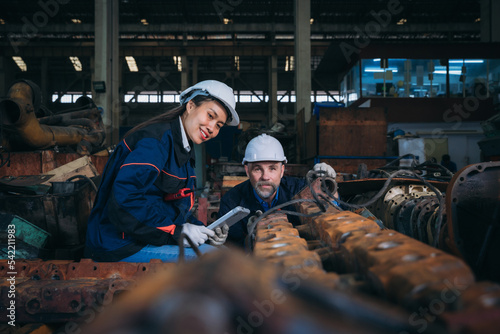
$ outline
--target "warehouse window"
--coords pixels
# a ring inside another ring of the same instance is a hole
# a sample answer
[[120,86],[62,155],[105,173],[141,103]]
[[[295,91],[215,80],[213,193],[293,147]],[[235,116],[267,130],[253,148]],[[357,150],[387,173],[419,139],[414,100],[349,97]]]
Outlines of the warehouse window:
[[[342,98],[348,105],[354,97],[392,97],[432,98],[449,96],[454,97],[481,96],[491,96],[491,87],[498,79],[498,64],[500,60],[496,59],[391,59],[372,58],[374,59],[363,59],[348,72],[341,83]],[[361,78],[362,91],[356,96],[359,81],[355,75],[361,71]],[[447,77],[449,81],[449,92],[447,88]]]
[[340,96],[338,91],[329,91],[328,94],[324,91],[316,91],[315,94],[312,94],[311,99],[312,102],[336,102],[340,101]]
[[133,92],[129,92],[124,95],[124,102],[127,103],[179,103],[179,94],[175,91],[165,91],[163,92],[142,92],[136,96]]
[[450,59],[449,62],[450,84],[450,96],[455,97],[478,96],[484,96],[487,94],[486,89],[488,85],[487,83],[490,69],[495,69],[487,65],[490,61],[482,59]]
[[[164,91],[162,95],[155,92],[142,92],[136,96],[132,91],[124,95],[124,103],[179,103],[179,94],[175,91]],[[235,101],[241,103],[252,103],[269,102],[269,96],[262,91],[251,91],[247,90],[245,91],[235,91]],[[328,94],[324,91],[318,91],[314,92],[311,92],[311,102],[331,102],[340,101],[340,93],[337,91],[329,91]],[[278,102],[287,103],[296,101],[296,96],[294,91],[277,91],[277,98]],[[351,95],[351,99],[354,96],[358,95]]]
[[237,93],[237,102],[246,103],[258,103],[263,101],[268,102],[270,96],[266,95],[265,95],[263,91],[240,91],[238,92]]
[[[72,103],[76,102],[76,100],[82,96],[82,92],[66,92],[68,93],[64,94],[59,98],[59,94],[57,93],[52,94],[52,102],[55,102],[59,100],[60,103]],[[92,98],[91,92],[87,92],[85,95],[91,98]]]

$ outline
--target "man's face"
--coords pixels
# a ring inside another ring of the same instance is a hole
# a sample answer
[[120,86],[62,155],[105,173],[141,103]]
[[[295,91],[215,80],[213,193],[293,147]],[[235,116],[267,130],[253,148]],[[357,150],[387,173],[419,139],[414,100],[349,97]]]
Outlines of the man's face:
[[264,161],[262,162],[257,162],[247,163],[245,166],[246,173],[250,180],[250,182],[258,195],[264,200],[273,199],[279,186],[282,177],[284,172],[284,166],[282,162]]

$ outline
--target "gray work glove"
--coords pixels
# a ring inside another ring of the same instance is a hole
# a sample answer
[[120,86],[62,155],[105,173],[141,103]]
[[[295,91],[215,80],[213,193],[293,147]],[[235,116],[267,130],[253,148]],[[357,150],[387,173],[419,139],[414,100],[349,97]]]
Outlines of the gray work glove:
[[220,246],[224,244],[227,238],[229,228],[227,224],[225,224],[221,227],[217,227],[214,231],[216,235],[209,237],[209,243],[214,246]]
[[[190,238],[193,243],[198,246],[206,242],[209,237],[212,237],[216,234],[211,230],[202,225],[196,225],[188,223],[183,224],[181,233],[183,233]],[[184,237],[183,244],[186,247],[191,247],[188,241]]]
[[326,176],[330,177],[334,179],[336,178],[336,172],[334,169],[334,168],[327,164],[322,162],[323,163],[318,163],[314,165],[313,170],[320,173],[322,172],[326,174]]

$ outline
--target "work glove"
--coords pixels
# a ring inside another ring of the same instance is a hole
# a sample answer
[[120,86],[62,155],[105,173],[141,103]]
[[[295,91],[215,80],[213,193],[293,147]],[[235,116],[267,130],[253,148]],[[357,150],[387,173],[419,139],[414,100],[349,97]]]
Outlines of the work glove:
[[[181,233],[183,233],[190,238],[193,243],[198,246],[206,242],[209,237],[213,237],[216,233],[202,225],[196,225],[188,223],[183,224]],[[183,244],[186,247],[192,247],[184,237]]]
[[220,246],[224,244],[227,238],[229,228],[227,224],[225,224],[221,227],[217,227],[214,231],[216,235],[209,237],[209,243],[214,246]]
[[334,168],[327,164],[322,162],[323,163],[318,163],[314,165],[313,170],[319,174],[319,173],[323,172],[325,175],[334,179],[336,178],[336,172],[334,169]]

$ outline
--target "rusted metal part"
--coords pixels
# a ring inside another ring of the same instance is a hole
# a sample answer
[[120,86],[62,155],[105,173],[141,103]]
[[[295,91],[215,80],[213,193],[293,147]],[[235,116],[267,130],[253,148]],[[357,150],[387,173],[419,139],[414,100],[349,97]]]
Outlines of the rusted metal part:
[[280,213],[275,213],[263,218],[257,227],[256,237],[256,241],[253,253],[254,257],[265,259],[267,263],[273,264],[282,270],[286,270],[289,274],[305,276],[328,288],[338,287],[339,277],[337,273],[327,273],[323,268],[323,260],[321,251],[311,250],[310,244],[303,238],[299,237],[298,231],[287,220],[287,216]]
[[[500,325],[500,318],[493,319],[500,308],[499,285],[489,282],[477,282],[471,268],[460,258],[390,229],[381,229],[376,222],[349,211],[332,213],[327,211],[319,216],[304,220],[308,227],[300,226],[301,236],[314,237],[331,250],[330,254],[332,267],[327,269],[339,274],[357,273],[367,284],[370,290],[384,300],[389,300],[413,313],[409,319],[418,331],[423,329],[419,325],[427,324],[439,318],[447,324],[447,328],[454,333],[465,329],[475,333],[496,331]],[[390,205],[395,203],[403,208],[406,200],[415,199],[426,200],[419,208],[416,222],[423,224],[436,219],[436,198],[421,191],[409,192],[405,185],[398,185],[390,195],[385,194],[385,213],[399,215]],[[300,213],[311,213],[315,204],[301,202],[297,206]],[[484,317],[484,324],[478,313],[474,311],[479,309],[488,311]],[[426,239],[435,232],[426,224]],[[299,196],[306,198],[311,198],[306,188]],[[462,318],[457,326],[452,323],[460,314]],[[445,234],[441,232],[441,238],[446,238]],[[401,223],[396,220],[396,226]],[[403,200],[404,195],[409,197]],[[419,233],[418,229],[413,233]]]
[[[3,212],[18,215],[35,225],[50,233],[51,237],[46,248],[50,249],[79,246],[77,245],[83,245],[86,231],[87,221],[95,195],[95,192],[89,184],[85,181],[76,181],[74,190],[62,193],[53,194],[49,193],[43,194],[18,194],[0,193],[0,210]],[[74,257],[66,259],[77,260]]]
[[[222,250],[204,255],[199,261],[182,264],[174,271],[166,272],[156,275],[133,290],[123,295],[118,302],[100,314],[96,320],[84,327],[83,334],[118,333],[205,333],[330,333],[334,332],[353,333],[397,333],[403,331],[413,332],[407,320],[407,314],[384,303],[368,303],[367,298],[357,297],[339,290],[329,289],[327,293],[319,294],[313,289],[324,289],[319,280],[314,280],[317,270],[312,268],[309,273],[295,273],[290,270],[281,270],[259,258],[246,256],[237,250]],[[428,331],[432,333],[443,333],[439,331]],[[377,316],[371,317],[374,312]]]
[[[175,263],[164,263],[159,260],[151,260],[151,262],[145,263],[111,262],[95,262],[90,259],[83,259],[78,262],[65,260],[57,260],[45,261],[38,259],[36,260],[16,260],[15,268],[17,278],[26,278],[36,280],[68,280],[82,278],[109,278],[136,279],[163,270],[174,269]],[[0,277],[9,277],[10,270],[7,264],[7,260],[0,260]]]
[[[95,109],[91,111],[81,112],[77,115],[89,117],[88,121],[83,121],[77,122],[76,126],[67,126],[49,125],[41,124],[36,116],[37,106],[32,105],[38,98],[35,94],[40,93],[32,89],[34,88],[26,82],[22,81],[13,84],[10,88],[7,95],[8,98],[0,102],[0,113],[2,113],[3,126],[8,128],[7,134],[4,138],[3,146],[12,151],[16,151],[25,149],[44,148],[51,147],[57,145],[63,146],[68,145],[77,145],[77,153],[86,154],[90,153],[85,141],[96,146],[102,144],[104,137],[104,130],[99,112]],[[69,116],[61,116],[61,120],[65,120],[68,124],[74,115]],[[56,120],[59,116],[55,116],[52,121]]]
[[[42,150],[44,151],[28,152],[11,152],[9,158],[9,164],[5,165],[0,168],[0,177],[9,176],[32,176],[46,173],[56,168],[64,165],[77,159],[83,157],[77,153],[59,153],[52,150]],[[93,164],[96,168],[99,174],[102,174],[108,158],[107,156],[101,156],[91,155],[90,157]]]
[[[111,303],[116,294],[132,288],[140,281],[152,274],[167,270],[174,270],[176,265],[172,263],[164,263],[159,260],[154,260],[149,263],[128,263],[124,262],[108,263],[98,263],[88,259],[83,259],[79,262],[67,261],[17,260],[15,265],[16,321],[20,323],[32,323],[36,322],[53,323],[64,321],[77,321],[82,318],[91,307],[101,307]],[[8,260],[0,260],[0,275],[3,279],[0,284],[0,317],[6,320],[8,301],[7,296],[10,290],[10,282],[6,279],[12,277],[13,270],[8,266]]]
[[[85,311],[91,307],[100,307],[111,303],[115,295],[129,289],[133,288],[135,282],[131,281],[112,279],[81,278],[76,280],[56,281],[52,280],[48,281],[40,281],[28,280],[16,285],[16,320],[20,323],[37,322],[54,323],[75,320],[83,316]],[[9,288],[2,285],[0,291],[3,300],[10,300],[5,296]],[[1,314],[4,320],[7,314]]]
[[455,282],[458,278],[460,285],[469,286],[474,283],[474,277],[472,271],[461,259],[429,246],[395,231],[389,230],[381,230],[375,222],[357,215],[351,212],[346,212],[333,215],[325,214],[314,219],[314,224],[322,241],[335,251],[333,262],[337,265],[340,272],[356,272],[365,276],[372,286],[380,295],[412,310],[434,299],[445,286],[443,282]]
[[500,235],[500,162],[488,162],[467,166],[454,175],[447,192],[446,201],[447,216],[449,221],[448,230],[450,241],[447,245],[456,253],[463,257],[474,270],[480,278],[494,280],[500,283],[500,245],[499,241]]

